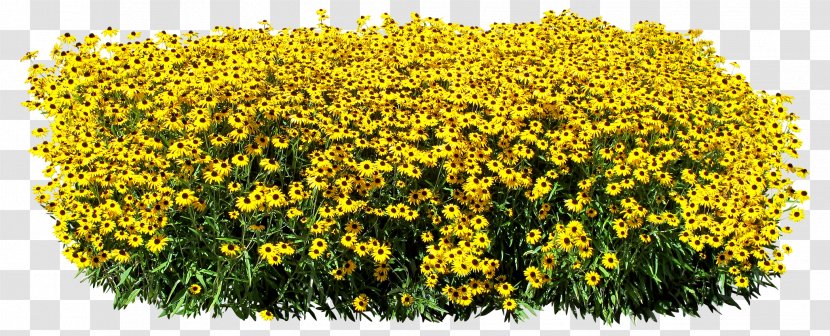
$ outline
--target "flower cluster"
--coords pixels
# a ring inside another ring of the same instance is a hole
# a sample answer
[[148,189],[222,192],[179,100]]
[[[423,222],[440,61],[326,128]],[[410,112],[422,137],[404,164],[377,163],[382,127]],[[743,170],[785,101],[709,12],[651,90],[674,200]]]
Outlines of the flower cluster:
[[[64,255],[87,273],[93,283],[116,289],[116,306],[124,306],[138,296],[163,307],[168,315],[232,308],[240,317],[287,318],[316,307],[351,318],[369,311],[384,317],[439,319],[449,313],[469,318],[478,308],[501,309],[516,319],[549,303],[589,312],[609,322],[624,314],[648,318],[656,313],[695,312],[701,304],[733,304],[732,294],[748,296],[786,270],[782,260],[792,249],[775,243],[792,228],[778,225],[787,212],[794,223],[804,218],[804,210],[793,206],[810,198],[804,190],[795,190],[785,172],[804,177],[808,170],[783,162],[782,153],[797,158],[796,115],[786,110],[792,96],[753,91],[743,76],[718,67],[724,61],[696,29],[684,34],[666,31],[661,24],[639,21],[629,33],[597,18],[588,20],[566,12],[546,12],[539,22],[493,25],[489,31],[412,14],[410,22],[401,26],[385,13],[382,26],[365,27],[365,15],[354,32],[324,25],[325,10],[316,29],[275,30],[264,20],[260,29],[215,28],[211,35],[159,33],[143,41],[132,31],[129,43],[115,43],[91,34],[80,41],[67,32],[51,52],[55,66],[31,65],[28,79],[33,97],[22,104],[52,119],[50,128],[33,130],[34,137],[52,136],[30,150],[49,164],[43,172],[52,181],[34,188],[35,197],[55,219],[54,235],[65,244]],[[103,38],[119,33],[108,27]]]

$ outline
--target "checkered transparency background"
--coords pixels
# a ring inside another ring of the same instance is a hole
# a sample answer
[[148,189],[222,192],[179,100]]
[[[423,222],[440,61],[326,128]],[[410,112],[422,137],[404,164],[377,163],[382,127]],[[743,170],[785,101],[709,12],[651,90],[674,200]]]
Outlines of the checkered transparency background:
[[[79,0],[0,0],[0,215],[0,335],[175,335],[261,335],[286,333],[290,335],[390,334],[423,335],[515,334],[532,335],[830,335],[830,227],[826,224],[830,211],[830,132],[824,131],[830,124],[830,0],[736,0],[674,1],[524,0],[511,2],[488,0],[402,0],[387,2],[372,0],[203,1],[189,0],[143,0],[139,1]],[[586,18],[598,16],[628,31],[637,20],[659,21],[675,32],[700,27],[728,62],[736,61],[755,89],[792,94],[795,103],[788,107],[800,116],[802,146],[798,159],[788,159],[811,172],[807,179],[795,178],[795,188],[808,190],[812,199],[803,204],[808,211],[806,221],[794,224],[794,233],[782,237],[795,250],[785,261],[789,271],[774,283],[781,289],[768,289],[749,305],[742,301],[742,309],[725,306],[718,315],[703,308],[701,318],[660,316],[658,322],[623,321],[610,327],[547,309],[522,324],[503,323],[503,315],[496,312],[463,323],[447,320],[441,323],[360,321],[354,322],[305,319],[283,322],[241,321],[230,311],[221,318],[160,318],[158,309],[138,302],[121,311],[112,309],[112,296],[75,278],[76,268],[61,256],[59,243],[51,234],[52,221],[32,197],[31,186],[46,182],[41,172],[46,163],[29,155],[27,150],[36,143],[29,130],[49,124],[39,113],[30,113],[19,104],[28,98],[24,81],[28,64],[17,61],[27,51],[40,49],[39,63],[50,64],[48,55],[58,35],[67,31],[79,36],[111,27],[120,29],[122,42],[128,31],[141,31],[145,37],[164,29],[169,33],[192,30],[205,34],[216,25],[254,28],[259,20],[268,19],[275,28],[314,26],[318,7],[330,11],[330,24],[346,29],[354,29],[358,15],[371,15],[370,24],[380,24],[380,13],[388,12],[400,23],[408,22],[410,11],[467,25],[487,26],[494,22],[525,22],[539,19],[545,11],[569,8]]]

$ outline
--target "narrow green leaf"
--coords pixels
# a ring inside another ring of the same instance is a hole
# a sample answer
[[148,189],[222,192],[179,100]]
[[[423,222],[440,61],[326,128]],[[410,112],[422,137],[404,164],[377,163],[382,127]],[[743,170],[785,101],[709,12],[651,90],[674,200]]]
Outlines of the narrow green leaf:
[[125,305],[129,304],[133,302],[140,291],[140,288],[137,288],[133,290],[127,298],[124,303]]

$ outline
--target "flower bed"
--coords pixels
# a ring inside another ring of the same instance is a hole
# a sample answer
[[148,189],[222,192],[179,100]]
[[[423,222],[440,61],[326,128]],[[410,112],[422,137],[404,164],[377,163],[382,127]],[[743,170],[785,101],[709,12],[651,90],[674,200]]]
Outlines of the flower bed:
[[38,200],[55,219],[54,234],[65,246],[63,253],[92,284],[114,292],[117,309],[139,299],[161,307],[163,315],[234,312],[242,318],[286,319],[317,310],[351,319],[370,312],[384,319],[462,319],[503,309],[507,319],[521,320],[545,305],[611,322],[627,315],[645,319],[681,311],[695,316],[700,306],[737,305],[733,297],[753,298],[786,270],[782,261],[792,248],[777,244],[780,234],[793,230],[778,223],[784,215],[799,222],[805,214],[796,204],[808,199],[807,191],[795,190],[785,172],[804,177],[808,170],[783,163],[782,153],[797,157],[796,115],[786,110],[792,96],[753,91],[743,75],[718,67],[725,61],[695,29],[685,34],[666,32],[661,24],[640,21],[629,33],[600,20],[547,11],[540,22],[493,25],[489,31],[414,15],[403,27],[384,14],[384,25],[367,27],[362,16],[355,31],[345,31],[323,24],[326,13],[321,10],[319,27],[276,31],[264,20],[260,29],[215,28],[211,36],[156,34],[156,40],[106,42],[118,32],[111,28],[78,41],[67,33],[51,53],[55,66],[30,66],[31,99],[23,105],[52,119],[50,128],[33,130],[36,136],[52,136],[30,151],[50,163],[44,172],[52,181],[33,190]]

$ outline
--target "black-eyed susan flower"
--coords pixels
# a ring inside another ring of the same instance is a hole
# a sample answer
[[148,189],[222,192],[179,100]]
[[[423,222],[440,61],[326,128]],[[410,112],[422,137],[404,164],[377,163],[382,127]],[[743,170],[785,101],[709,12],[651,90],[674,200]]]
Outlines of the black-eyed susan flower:
[[202,287],[198,284],[191,284],[188,288],[188,289],[191,294],[196,295],[200,294],[202,291]]
[[547,270],[551,270],[555,267],[556,263],[556,259],[554,254],[550,253],[543,255],[541,262],[543,269]]
[[262,259],[266,259],[277,255],[278,251],[275,245],[271,243],[263,243],[265,244],[260,245],[258,249],[259,254]]
[[495,286],[496,289],[499,294],[503,297],[509,297],[514,289],[514,287],[509,283],[503,282]]
[[330,274],[336,280],[344,280],[346,275],[347,275],[346,271],[342,268],[337,268],[332,270],[331,269]]
[[169,238],[161,235],[157,235],[148,240],[146,244],[147,249],[153,253],[158,253],[168,244]]
[[238,245],[225,243],[220,246],[220,251],[227,256],[231,257],[236,256],[240,252],[240,248]]
[[403,293],[401,297],[401,301],[402,305],[407,306],[411,306],[414,302],[414,298],[411,294],[407,293]]
[[746,288],[749,284],[748,278],[744,276],[742,276],[738,275],[740,276],[735,276],[734,281],[735,281],[735,285],[740,288]]
[[383,246],[380,246],[372,252],[373,259],[378,263],[385,263],[390,258],[392,253],[391,249],[387,246],[385,245],[381,245]]
[[258,205],[251,197],[247,196],[239,196],[236,200],[236,208],[243,212],[251,212],[257,209]]
[[356,311],[361,312],[365,311],[368,307],[369,303],[368,295],[367,297],[366,295],[361,293],[360,295],[353,300],[353,306]]
[[535,244],[541,240],[542,239],[542,235],[540,230],[536,229],[531,229],[526,235],[525,239],[527,243],[531,244]]
[[596,286],[600,282],[602,278],[601,277],[597,272],[593,271],[588,271],[590,272],[586,272],[584,279],[589,286]]
[[270,321],[274,319],[274,317],[273,313],[269,310],[265,309],[267,310],[261,310],[259,313],[260,317],[265,321]]
[[179,192],[176,197],[175,201],[177,205],[182,206],[187,206],[193,204],[198,201],[198,197],[196,197],[194,192],[189,189],[184,189]]
[[797,222],[801,221],[804,217],[804,213],[801,209],[795,208],[797,209],[794,209],[790,212],[789,219],[793,221],[793,222]]
[[506,310],[511,311],[516,309],[517,305],[515,299],[510,298],[506,298],[503,302],[503,303],[502,307]]
[[602,266],[608,269],[613,269],[617,268],[618,265],[619,267],[619,260],[614,252],[607,252],[602,255]]
[[322,255],[326,250],[328,245],[326,241],[320,238],[317,238],[312,241],[310,245],[308,254],[312,259],[316,259]]
[[426,243],[432,242],[434,239],[432,232],[426,231],[421,233],[421,240]]

